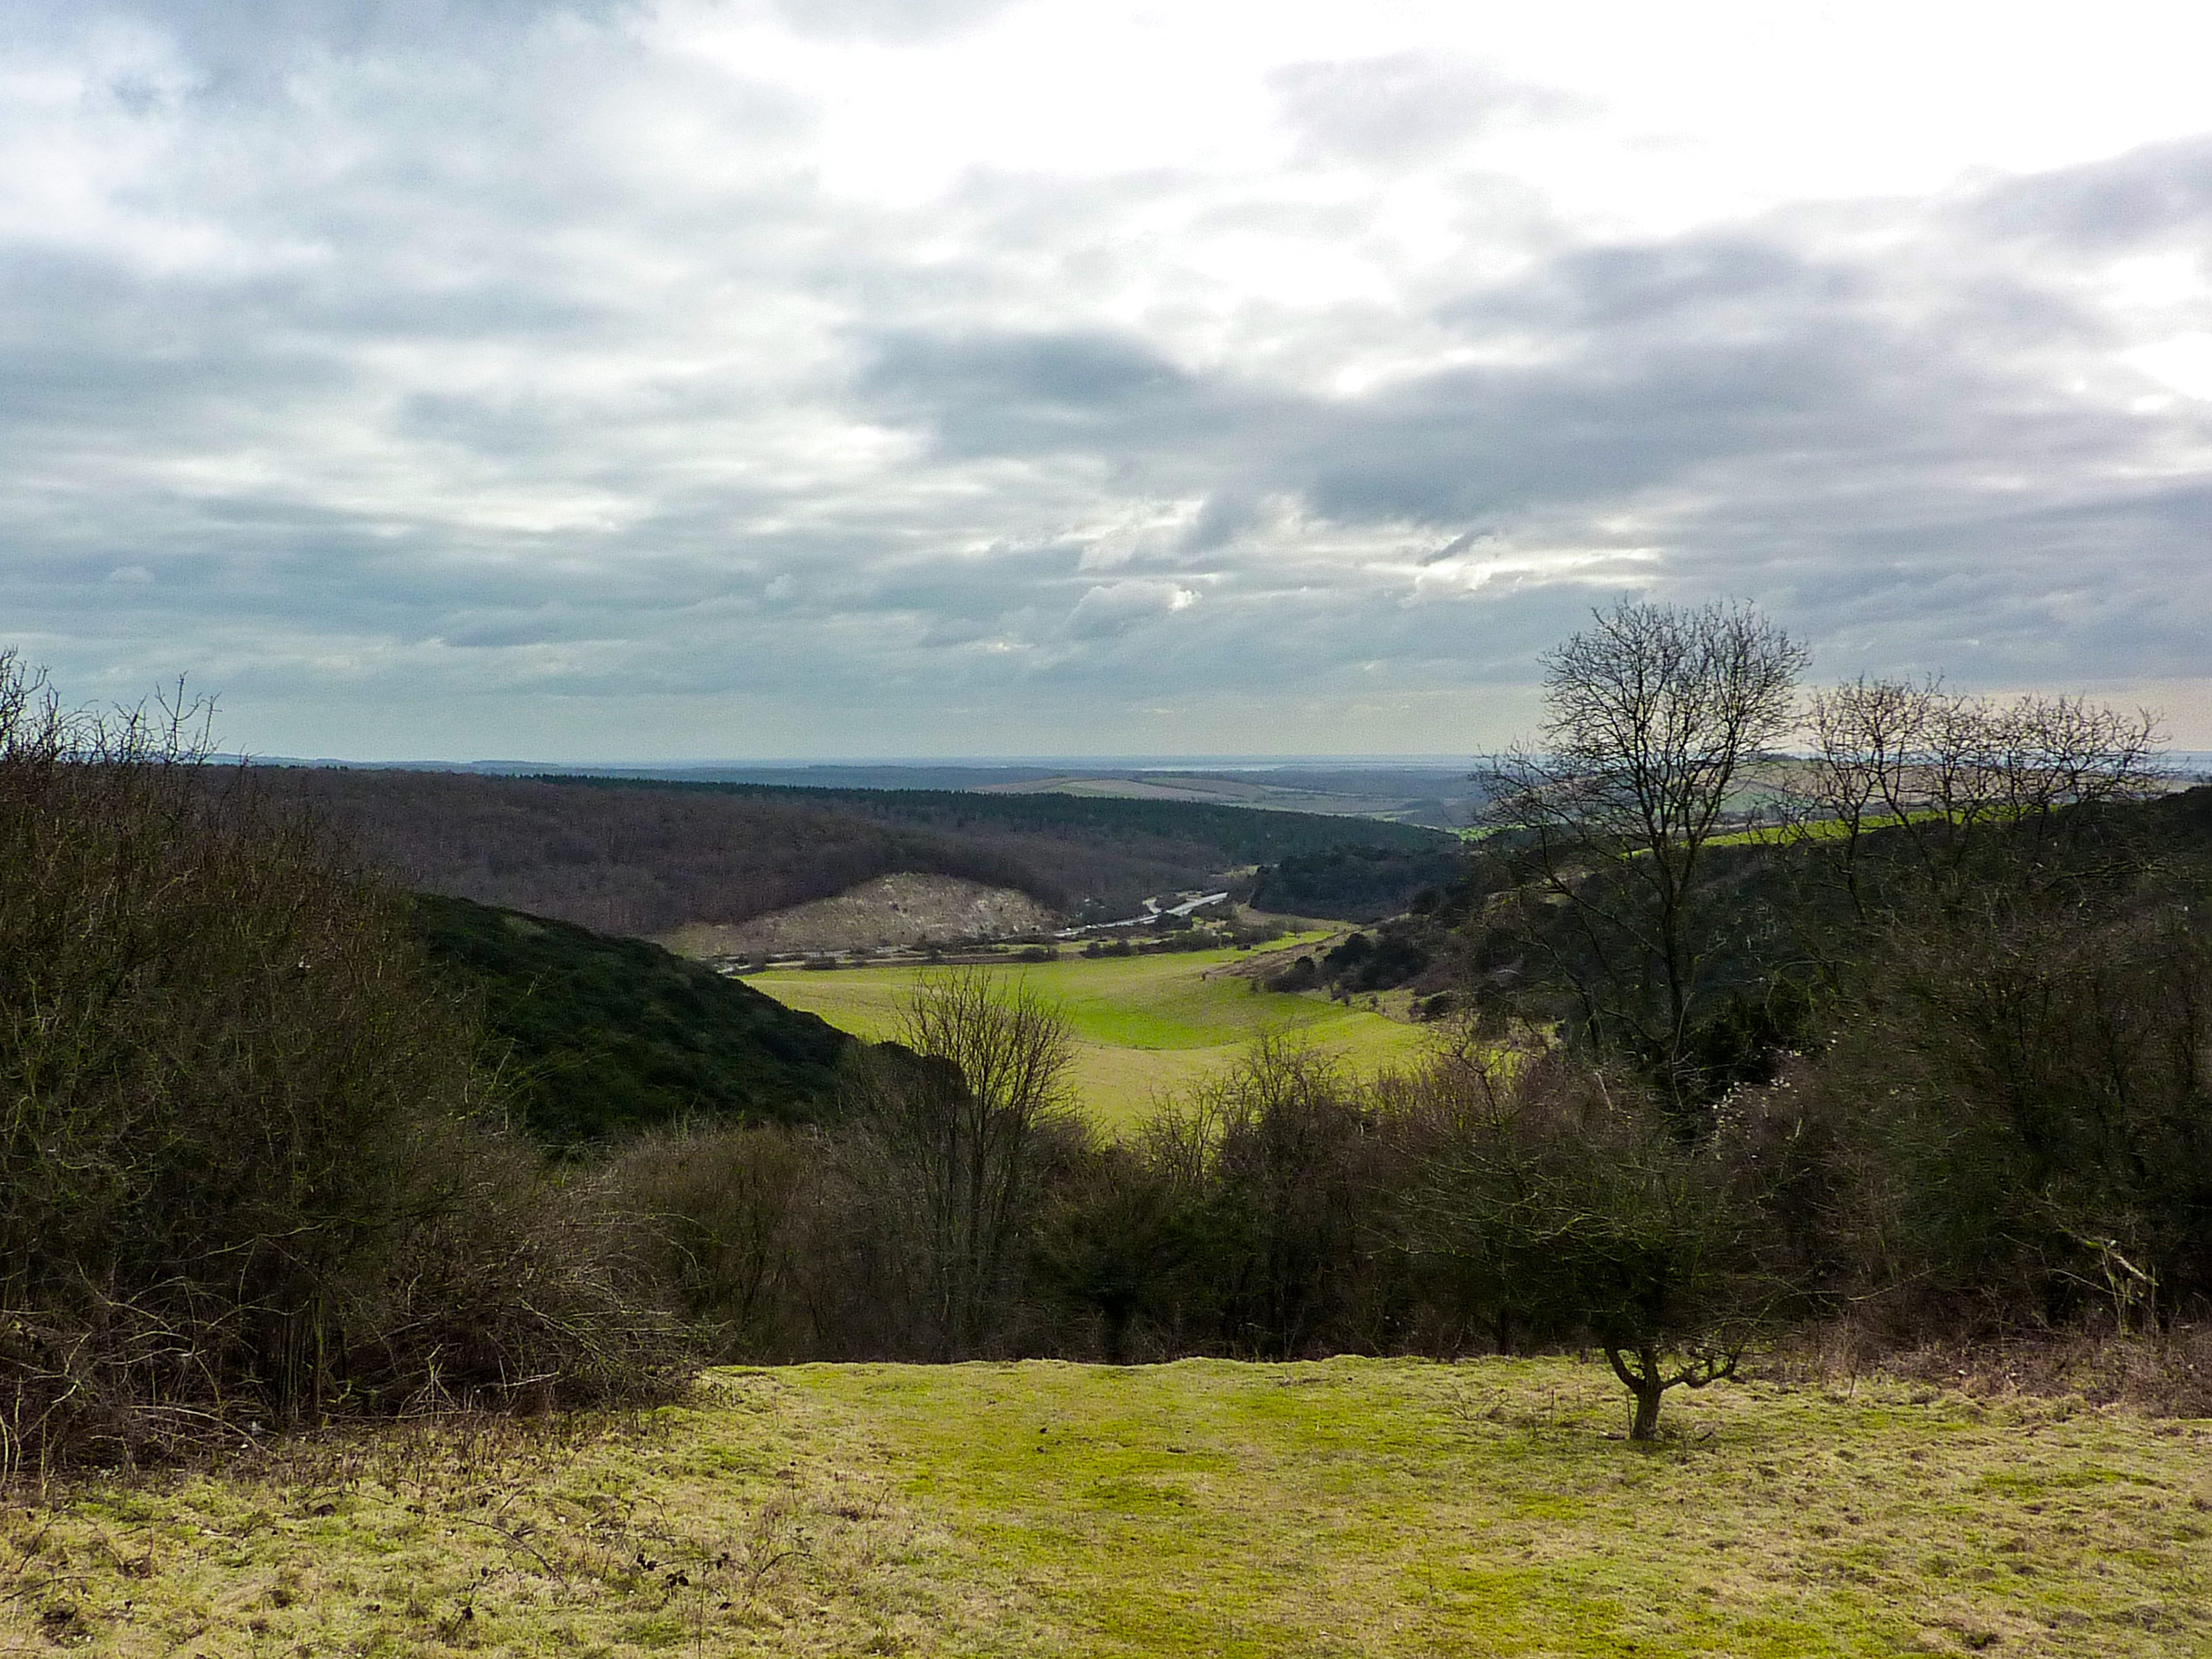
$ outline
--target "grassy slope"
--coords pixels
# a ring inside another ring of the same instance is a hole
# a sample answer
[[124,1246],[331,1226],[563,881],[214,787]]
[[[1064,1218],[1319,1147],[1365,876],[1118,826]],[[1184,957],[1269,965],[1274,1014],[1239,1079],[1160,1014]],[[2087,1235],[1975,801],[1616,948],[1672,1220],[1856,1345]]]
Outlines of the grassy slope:
[[[1318,996],[1255,993],[1249,981],[1218,970],[1247,957],[1225,950],[1122,958],[1072,958],[1007,970],[1067,1011],[1079,1043],[1074,1080],[1087,1109],[1102,1122],[1121,1126],[1139,1119],[1157,1095],[1180,1088],[1231,1063],[1253,1039],[1269,1030],[1293,1032],[1357,1071],[1411,1063],[1426,1052],[1430,1033],[1406,1023]],[[819,1014],[835,1026],[874,1041],[890,1037],[919,971],[907,967],[750,975],[746,982],[792,1007]]]
[[825,1367],[714,1375],[695,1403],[623,1430],[500,1427],[479,1439],[422,1427],[287,1451],[238,1471],[87,1488],[1,1520],[0,1648],[30,1652],[71,1642],[118,1654],[586,1654],[1199,1655],[1856,1656],[1973,1652],[2133,1659],[2212,1651],[2211,1422],[2164,1423],[2050,1401],[1980,1403],[1927,1389],[1722,1387],[1669,1406],[1675,1434],[1649,1452],[1623,1442],[1624,1398],[1600,1369],[1565,1360],[1427,1363],[1340,1360],[1284,1367],[1198,1362],[1122,1370],[1060,1364]]

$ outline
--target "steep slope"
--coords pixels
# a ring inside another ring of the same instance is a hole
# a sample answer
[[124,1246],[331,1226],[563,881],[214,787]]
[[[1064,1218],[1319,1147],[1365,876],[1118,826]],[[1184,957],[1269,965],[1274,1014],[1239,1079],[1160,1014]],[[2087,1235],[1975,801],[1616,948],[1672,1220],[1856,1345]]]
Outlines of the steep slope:
[[506,1050],[505,1068],[520,1128],[547,1147],[569,1147],[685,1118],[804,1122],[823,1115],[832,1094],[835,1066],[853,1039],[824,1022],[641,940],[606,937],[573,925],[427,893],[414,899],[414,918],[434,962],[455,987],[479,999],[490,1035]]
[[1249,900],[1255,908],[1276,913],[1365,923],[1402,912],[1423,891],[1447,887],[1465,874],[1465,853],[1457,844],[1440,844],[1433,849],[1403,849],[1373,847],[1341,848],[1289,856],[1261,870]]

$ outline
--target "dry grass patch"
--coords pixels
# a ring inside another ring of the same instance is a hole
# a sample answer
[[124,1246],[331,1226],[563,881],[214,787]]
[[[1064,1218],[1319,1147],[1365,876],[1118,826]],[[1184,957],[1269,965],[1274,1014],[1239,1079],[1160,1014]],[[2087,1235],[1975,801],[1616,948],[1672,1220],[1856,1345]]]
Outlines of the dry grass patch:
[[762,1376],[712,1377],[690,1405],[632,1418],[425,1422],[281,1447],[217,1470],[112,1484],[86,1483],[10,1509],[0,1524],[0,1652],[47,1651],[73,1646],[122,1656],[406,1655],[864,1654],[971,1649],[969,1628],[1020,1598],[973,1560],[944,1561],[945,1535],[804,1397]]
[[716,1373],[692,1404],[627,1422],[404,1428],[276,1452],[219,1471],[70,1490],[6,1516],[0,1647],[35,1653],[77,1644],[118,1654],[588,1654],[1842,1656],[1981,1653],[2130,1659],[2212,1651],[2212,1421],[2152,1419],[2070,1398],[1977,1398],[1919,1382],[1733,1385],[1669,1404],[1668,1437],[1649,1451],[1625,1443],[1626,1400],[1599,1367],[1564,1360],[1428,1363],[1343,1359],[1310,1364],[831,1366]]

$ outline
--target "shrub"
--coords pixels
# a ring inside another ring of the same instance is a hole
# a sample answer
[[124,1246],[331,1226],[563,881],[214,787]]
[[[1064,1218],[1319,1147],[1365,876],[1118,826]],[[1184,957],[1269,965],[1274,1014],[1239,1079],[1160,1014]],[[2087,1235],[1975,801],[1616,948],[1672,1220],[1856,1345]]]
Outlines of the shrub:
[[823,1147],[818,1139],[775,1126],[693,1126],[650,1132],[622,1149],[613,1162],[613,1186],[640,1236],[640,1257],[657,1280],[671,1287],[706,1356],[722,1362],[787,1360],[811,1356],[809,1220],[823,1201]]
[[85,1456],[122,1460],[253,1421],[289,1425],[340,1412],[398,1411],[450,1399],[528,1402],[624,1393],[645,1385],[670,1357],[652,1319],[639,1315],[588,1191],[548,1188],[530,1154],[503,1139],[465,1008],[433,990],[403,908],[311,820],[270,807],[245,773],[213,767],[178,710],[97,718],[65,711],[37,677],[0,656],[0,1428],[7,1465]]

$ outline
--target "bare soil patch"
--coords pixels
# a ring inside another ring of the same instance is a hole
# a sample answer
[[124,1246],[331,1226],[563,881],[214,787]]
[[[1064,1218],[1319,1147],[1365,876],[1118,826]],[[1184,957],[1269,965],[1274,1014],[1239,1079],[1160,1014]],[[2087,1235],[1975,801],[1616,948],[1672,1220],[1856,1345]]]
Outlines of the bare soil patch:
[[736,925],[693,923],[664,936],[660,942],[678,954],[696,958],[824,952],[939,944],[956,944],[1044,933],[1063,925],[1063,918],[1024,893],[957,877],[905,872],[874,878],[831,897],[786,908]]

